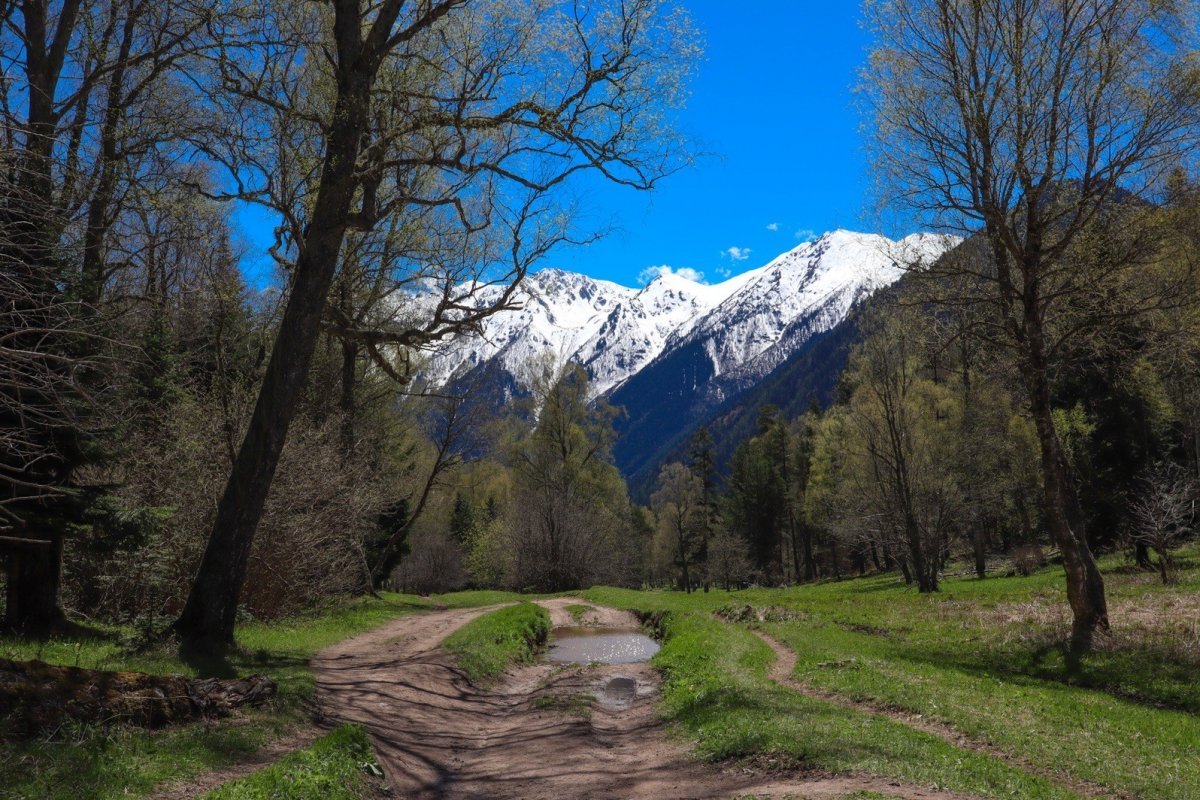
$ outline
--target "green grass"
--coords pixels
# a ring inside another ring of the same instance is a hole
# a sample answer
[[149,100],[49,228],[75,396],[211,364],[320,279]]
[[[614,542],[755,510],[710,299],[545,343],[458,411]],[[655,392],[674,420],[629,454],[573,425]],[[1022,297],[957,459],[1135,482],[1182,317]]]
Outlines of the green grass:
[[983,797],[1031,800],[1068,800],[1076,795],[993,757],[962,750],[932,735],[913,730],[899,722],[862,713],[808,697],[774,683],[767,677],[774,655],[750,630],[720,622],[706,613],[679,611],[668,614],[664,622],[665,644],[653,662],[664,674],[664,712],[696,743],[697,755],[709,760],[743,759],[769,767],[805,767],[840,773],[870,773],[922,786],[936,786]]
[[[1146,800],[1193,800],[1200,796],[1200,680],[1200,641],[1195,624],[1200,606],[1200,553],[1194,548],[1180,557],[1185,566],[1179,586],[1163,587],[1154,576],[1136,572],[1116,556],[1104,560],[1113,630],[1075,670],[1064,656],[1068,620],[1061,568],[1051,567],[1027,578],[948,578],[939,594],[923,597],[889,576],[778,590],[683,594],[596,589],[586,594],[593,602],[643,610],[669,610],[681,615],[706,616],[723,607],[751,605],[778,609],[762,627],[798,653],[795,677],[806,684],[879,706],[897,708],[941,721],[1053,774],[1061,773]],[[771,739],[737,745],[738,735],[720,731],[714,717],[700,740],[706,754],[742,753],[776,745]],[[677,708],[671,713],[690,729],[701,730],[700,721]]]
[[203,796],[204,800],[361,800],[369,794],[367,770],[381,775],[366,732],[360,726],[344,725],[319,739],[310,747],[288,755],[268,768],[238,781],[225,785]]
[[495,679],[512,663],[527,663],[533,660],[549,636],[550,618],[546,610],[532,603],[525,602],[489,613],[474,620],[453,633],[442,645],[454,655],[473,683],[486,683]]
[[72,636],[41,643],[8,638],[0,639],[0,657],[39,660],[85,668],[224,677],[256,673],[268,674],[279,683],[279,696],[266,708],[250,710],[215,725],[194,723],[152,732],[117,726],[108,731],[90,726],[71,727],[53,740],[9,743],[0,748],[0,797],[24,800],[97,800],[143,796],[164,782],[183,779],[236,762],[306,721],[315,686],[308,658],[325,647],[393,619],[429,608],[429,604],[414,596],[385,594],[379,599],[358,600],[287,620],[239,626],[236,635],[238,647],[223,659],[183,660],[169,647],[138,648],[132,645],[132,631],[98,626]]
[[[1200,663],[1186,661],[1122,627],[1075,671],[1069,668],[1053,631],[1032,629],[1015,614],[1064,603],[1057,586],[1039,601],[1038,593],[1011,596],[1026,583],[1018,579],[952,583],[943,595],[933,598],[908,597],[887,591],[859,596],[853,606],[830,590],[820,602],[806,603],[809,614],[804,619],[767,624],[766,629],[798,653],[795,678],[858,700],[898,707],[946,722],[975,738],[988,741],[1047,770],[1066,768],[1074,777],[1154,800],[1192,800],[1200,796],[1200,722],[1195,713],[1200,691],[1195,678]],[[1110,581],[1115,612],[1134,588]],[[1161,594],[1155,587],[1135,582],[1140,593]]]

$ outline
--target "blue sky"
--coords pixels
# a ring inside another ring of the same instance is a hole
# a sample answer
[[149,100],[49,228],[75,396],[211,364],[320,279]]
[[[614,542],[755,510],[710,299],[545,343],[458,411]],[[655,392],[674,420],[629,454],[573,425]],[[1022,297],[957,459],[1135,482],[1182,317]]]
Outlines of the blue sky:
[[[810,236],[839,227],[876,232],[881,224],[872,213],[866,161],[852,89],[865,56],[866,34],[860,27],[858,2],[810,2],[806,0],[682,0],[703,32],[707,51],[679,125],[708,156],[695,166],[666,180],[651,194],[594,181],[582,186],[591,219],[616,230],[593,245],[556,251],[543,263],[632,286],[644,280],[648,270],[665,265],[702,274],[709,283],[761,265]],[[270,223],[262,214],[240,214],[246,233],[260,255],[270,243]],[[263,262],[252,254],[245,267],[252,283],[264,283]]]
[[633,286],[646,268],[663,265],[700,272],[711,282],[756,267],[798,244],[803,236],[838,228],[877,230],[880,224],[871,212],[865,154],[852,90],[865,57],[866,33],[860,28],[858,2],[799,2],[795,0],[683,0],[706,37],[706,54],[680,125],[705,151],[716,153],[689,170],[666,179],[655,192],[647,194],[612,186],[596,186],[588,198],[596,215],[619,226],[619,231],[591,247],[560,251],[547,263]]

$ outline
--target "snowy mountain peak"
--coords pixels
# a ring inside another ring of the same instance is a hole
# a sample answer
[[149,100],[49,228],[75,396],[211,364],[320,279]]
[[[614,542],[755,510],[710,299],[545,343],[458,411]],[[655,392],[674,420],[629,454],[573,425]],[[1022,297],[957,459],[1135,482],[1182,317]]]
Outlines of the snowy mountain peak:
[[[486,322],[484,337],[459,337],[434,354],[421,375],[430,386],[441,387],[468,379],[474,374],[499,369],[517,388],[525,363],[548,349],[562,360],[581,364],[590,372],[596,393],[607,394],[680,347],[699,347],[711,363],[705,372],[743,383],[762,376],[810,337],[839,323],[858,300],[898,279],[906,268],[930,262],[958,243],[953,237],[919,233],[896,242],[880,235],[835,230],[783,254],[762,267],[712,285],[664,268],[641,290],[557,269],[545,269],[528,276],[517,294],[522,310],[497,315]],[[727,392],[718,382],[695,390]]]

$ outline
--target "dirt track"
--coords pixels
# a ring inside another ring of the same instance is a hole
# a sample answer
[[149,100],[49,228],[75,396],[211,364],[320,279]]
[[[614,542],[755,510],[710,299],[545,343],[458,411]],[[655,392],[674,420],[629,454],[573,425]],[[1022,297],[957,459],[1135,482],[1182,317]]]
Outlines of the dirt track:
[[[563,668],[545,663],[511,670],[498,686],[485,691],[472,686],[439,644],[450,633],[488,609],[442,611],[405,618],[324,651],[314,662],[321,706],[332,719],[362,723],[371,734],[380,762],[398,798],[562,800],[569,798],[727,798],[751,794],[758,797],[838,798],[854,791],[870,790],[909,800],[960,800],[958,794],[895,785],[885,780],[848,777],[796,777],[777,781],[742,770],[724,770],[692,760],[683,746],[669,738],[656,712],[659,677],[648,665]],[[633,622],[623,612],[599,608],[583,621],[609,628]],[[614,677],[632,678],[637,684],[636,698],[613,698],[602,689]],[[557,626],[571,621],[563,607],[583,601],[565,599],[545,602]]]

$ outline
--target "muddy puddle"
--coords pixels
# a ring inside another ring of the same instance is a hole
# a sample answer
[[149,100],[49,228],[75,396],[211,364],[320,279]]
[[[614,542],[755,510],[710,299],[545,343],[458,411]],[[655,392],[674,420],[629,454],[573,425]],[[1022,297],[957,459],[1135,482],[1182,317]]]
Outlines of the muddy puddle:
[[648,661],[660,649],[657,642],[635,629],[624,630],[608,628],[565,627],[553,629],[551,643],[547,657],[550,662],[585,664],[597,663],[612,664],[630,664]]

